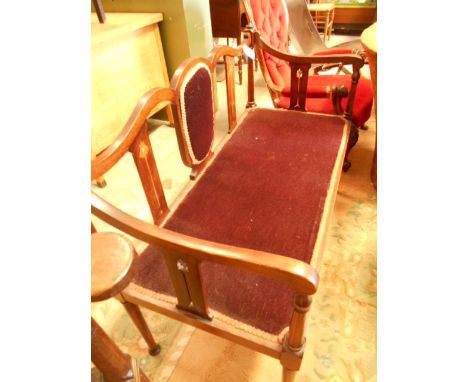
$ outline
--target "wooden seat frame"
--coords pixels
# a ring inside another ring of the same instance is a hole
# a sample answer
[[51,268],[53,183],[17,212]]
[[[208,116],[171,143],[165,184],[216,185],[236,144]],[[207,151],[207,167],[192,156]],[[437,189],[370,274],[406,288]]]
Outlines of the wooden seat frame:
[[[125,302],[142,306],[280,360],[283,367],[283,381],[292,381],[301,363],[305,346],[306,318],[311,306],[312,298],[318,287],[319,277],[316,269],[320,263],[324,248],[325,240],[339,182],[350,126],[349,118],[343,118],[344,132],[330,181],[311,264],[276,254],[216,243],[181,234],[161,227],[170,212],[165,197],[147,131],[147,119],[156,105],[163,102],[170,102],[173,108],[177,134],[180,139],[179,123],[181,116],[179,94],[180,85],[191,68],[198,63],[206,63],[213,75],[218,60],[223,56],[226,70],[229,132],[233,132],[237,125],[236,119],[233,59],[242,54],[242,50],[221,46],[213,50],[208,60],[201,59],[187,60],[175,72],[170,88],[157,88],[146,93],[137,105],[121,133],[113,143],[92,161],[91,178],[96,179],[103,175],[121,159],[127,151],[131,152],[140,176],[142,184],[155,224],[148,223],[123,212],[92,192],[91,203],[92,214],[129,235],[156,247],[162,252],[177,296],[176,304],[169,298],[163,298],[154,292],[132,283],[121,293],[120,299]],[[200,264],[205,261],[211,262],[253,273],[288,284],[296,291],[292,303],[294,308],[289,329],[280,342],[278,337],[272,338],[229,323],[212,314],[207,305],[200,276]],[[203,163],[196,165],[192,164],[183,145],[183,140],[178,139],[183,162],[192,168],[192,177],[195,181],[190,181],[171,206],[173,211],[195,184],[197,179],[217,153],[212,153]],[[361,61],[352,55],[348,60],[357,67]],[[150,347],[154,344],[146,331],[144,336]],[[299,67],[305,67],[310,63],[299,60]],[[297,111],[282,111],[281,114],[293,113]],[[145,328],[146,324],[140,322],[139,327]],[[299,106],[303,99],[299,96]]]

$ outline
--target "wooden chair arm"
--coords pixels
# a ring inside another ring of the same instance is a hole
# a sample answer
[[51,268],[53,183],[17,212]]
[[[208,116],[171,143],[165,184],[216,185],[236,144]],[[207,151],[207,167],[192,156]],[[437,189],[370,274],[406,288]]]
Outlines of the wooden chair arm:
[[136,238],[153,245],[158,248],[168,250],[172,253],[180,253],[194,258],[200,261],[208,261],[252,272],[279,281],[287,283],[299,294],[306,295],[313,295],[317,290],[319,278],[318,274],[310,265],[298,260],[275,254],[226,245],[199,239],[185,235],[147,223],[124,212],[110,204],[93,192],[91,198],[91,210],[94,215],[122,231]]
[[353,65],[354,68],[359,69],[364,65],[364,60],[359,54],[322,54],[310,56],[301,56],[295,55],[278,50],[272,47],[264,41],[259,33],[255,31],[255,40],[259,47],[266,52],[276,57],[292,63],[301,64],[324,64],[341,63],[344,65]]
[[129,149],[143,127],[146,128],[146,121],[152,111],[159,103],[168,101],[174,103],[175,101],[175,94],[173,90],[166,88],[155,88],[145,93],[140,99],[137,105],[134,109],[123,129],[113,143],[109,146],[92,161],[91,170],[91,180],[95,180],[106,173]]

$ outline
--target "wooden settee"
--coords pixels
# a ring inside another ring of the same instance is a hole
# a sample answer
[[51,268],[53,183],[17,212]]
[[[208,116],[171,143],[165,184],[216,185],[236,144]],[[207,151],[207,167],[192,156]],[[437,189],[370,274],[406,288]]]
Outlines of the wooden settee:
[[[255,108],[247,109],[238,123],[236,119],[233,70],[233,58],[242,54],[240,49],[218,47],[207,59],[186,60],[175,73],[170,88],[157,88],[143,95],[117,140],[92,161],[92,180],[102,176],[128,151],[132,153],[154,221],[152,225],[120,210],[94,193],[92,197],[92,214],[131,236],[149,244],[140,255],[137,276],[119,297],[151,348],[156,344],[138,309],[139,305],[220,336],[280,360],[283,366],[283,381],[292,381],[301,363],[305,341],[306,320],[319,279],[316,269],[320,263],[342,168],[351,122],[343,117],[289,110]],[[147,131],[147,118],[156,105],[163,102],[171,102],[175,118],[175,129],[183,163],[192,168],[191,180],[171,206],[167,204]],[[213,106],[213,75],[216,64],[221,57],[225,59],[227,86],[229,136],[213,150],[214,111]]]

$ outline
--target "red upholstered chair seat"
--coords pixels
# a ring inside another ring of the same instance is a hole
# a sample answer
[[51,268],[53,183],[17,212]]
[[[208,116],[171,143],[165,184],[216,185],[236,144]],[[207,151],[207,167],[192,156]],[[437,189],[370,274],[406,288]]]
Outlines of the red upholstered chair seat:
[[[320,224],[330,179],[345,132],[345,124],[342,118],[299,112],[288,112],[281,110],[253,109],[248,114],[181,203],[164,223],[164,227],[191,236],[230,245],[269,252],[299,259],[310,263]],[[249,273],[203,261],[201,268],[202,278],[210,309],[271,334],[278,335],[289,325],[293,307],[293,291],[286,285]],[[136,284],[162,294],[175,296],[162,256],[155,248],[150,246],[140,255],[139,270],[135,280]]]
[[[356,126],[362,126],[369,118],[371,114],[373,102],[372,84],[370,80],[362,78],[358,82],[353,108],[353,114],[352,118],[353,122]],[[307,89],[308,96],[313,95],[317,88],[324,88],[332,84],[338,87],[343,85],[350,89],[351,83],[351,77],[347,75],[314,75],[309,77]],[[312,112],[318,112],[328,114],[335,114],[331,98],[307,98],[306,103],[306,110]],[[282,90],[282,93],[279,99],[281,108],[289,108],[290,102],[290,85],[286,85]],[[346,110],[348,98],[346,96],[341,103],[342,109]]]

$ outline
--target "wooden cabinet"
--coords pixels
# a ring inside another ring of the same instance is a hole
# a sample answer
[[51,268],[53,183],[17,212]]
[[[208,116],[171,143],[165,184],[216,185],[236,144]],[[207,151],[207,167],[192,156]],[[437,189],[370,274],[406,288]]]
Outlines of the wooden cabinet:
[[[91,33],[92,37],[91,55],[92,63],[92,120],[91,143],[92,156],[99,153],[111,143],[122,129],[141,96],[147,91],[155,87],[169,87],[169,82],[158,25],[163,19],[162,13],[107,13],[105,24],[99,24],[96,13],[92,13]],[[155,112],[165,106],[160,106]]]

